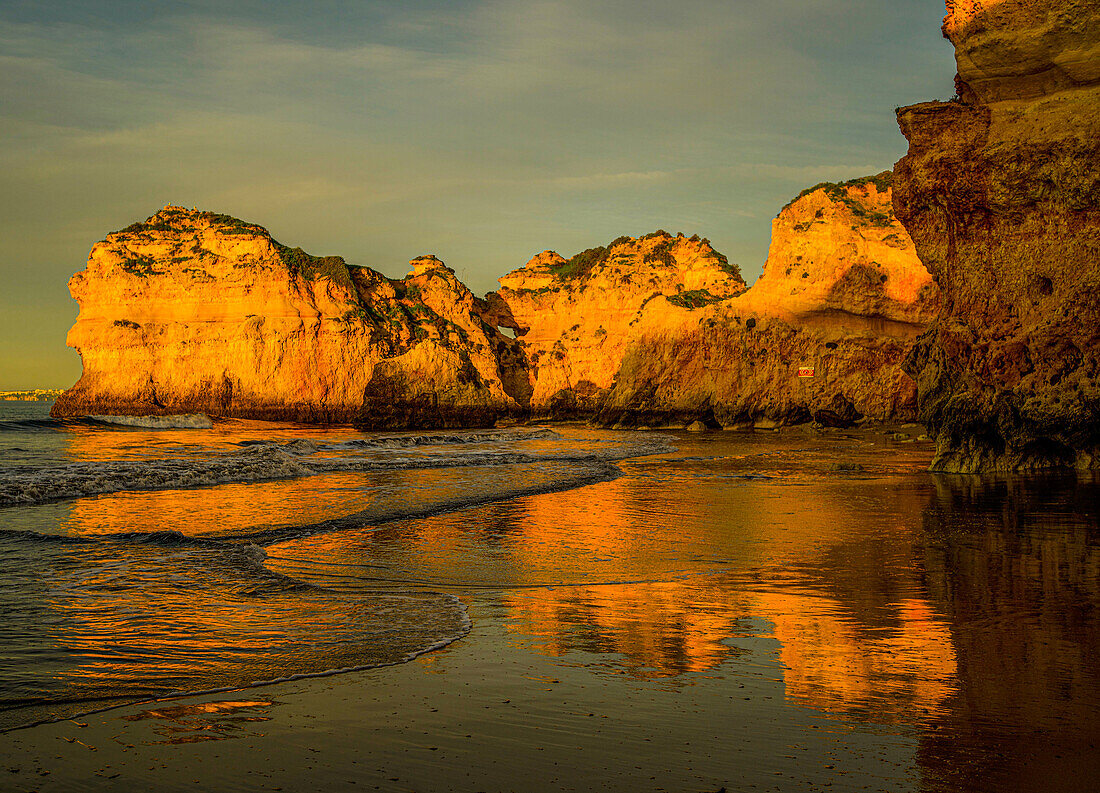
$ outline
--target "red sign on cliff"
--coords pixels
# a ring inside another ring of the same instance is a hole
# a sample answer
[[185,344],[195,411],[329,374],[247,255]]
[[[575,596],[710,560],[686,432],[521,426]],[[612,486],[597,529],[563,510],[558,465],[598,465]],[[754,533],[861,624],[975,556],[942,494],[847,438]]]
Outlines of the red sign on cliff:
[[815,368],[811,366],[812,367],[799,367],[797,376],[801,378],[804,377],[815,377]]

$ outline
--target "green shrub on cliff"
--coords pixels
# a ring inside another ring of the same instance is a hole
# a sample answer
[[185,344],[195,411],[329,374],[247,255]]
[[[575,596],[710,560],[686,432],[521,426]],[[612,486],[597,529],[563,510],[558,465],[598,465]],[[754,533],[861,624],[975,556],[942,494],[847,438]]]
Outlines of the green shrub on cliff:
[[804,197],[819,190],[824,190],[827,197],[834,201],[845,204],[857,216],[866,218],[875,225],[889,225],[891,221],[890,217],[884,214],[875,212],[869,214],[864,207],[848,195],[848,188],[869,185],[874,185],[879,192],[885,192],[892,184],[893,171],[885,171],[878,174],[858,178],[842,182],[822,182],[803,190],[780,210],[782,212]]
[[650,263],[660,262],[670,267],[676,263],[671,251],[674,244],[674,239],[668,238],[657,245],[643,257],[643,262]]
[[121,262],[120,267],[127,272],[138,276],[145,277],[155,272],[155,259],[148,256],[135,256]]
[[335,256],[325,257],[315,257],[307,253],[300,248],[290,248],[277,243],[280,257],[289,270],[312,280],[320,278],[327,278],[335,283],[351,288],[353,287],[347,264],[342,257]]
[[599,264],[605,261],[609,256],[608,248],[601,246],[588,249],[575,255],[568,260],[558,265],[552,266],[548,270],[556,277],[562,280],[570,280],[586,275]]
[[[719,269],[739,281],[743,281],[739,266],[735,263],[731,263],[725,255],[715,251],[714,254],[717,260]],[[709,241],[704,240],[709,246]]]
[[709,304],[721,301],[723,299],[714,295],[705,289],[685,291],[674,295],[667,296],[667,300],[671,303],[684,308],[691,309],[699,308]]
[[266,229],[255,224],[248,223],[232,216],[210,212],[201,212],[197,217],[215,227],[219,233],[227,235],[254,235],[266,237],[270,236]]
[[176,232],[193,228],[193,223],[197,221],[212,226],[220,233],[228,235],[236,234],[269,237],[268,232],[262,227],[228,215],[210,212],[192,212],[175,208],[165,208],[147,220],[134,223],[114,233],[121,234],[141,234],[153,231],[166,232]]
[[[609,263],[627,266],[633,263],[632,254],[617,254],[613,257],[611,251],[620,246],[634,243],[635,239],[628,236],[621,236],[604,246],[598,246],[584,250],[558,265],[550,265],[547,270],[558,279],[564,281],[580,278],[585,276],[601,265]],[[662,228],[636,239],[638,243],[655,239],[661,240],[642,257],[645,263],[662,263],[668,266],[676,264],[671,251],[676,243],[677,238]],[[714,256],[720,269],[736,279],[741,280],[740,268],[735,264],[731,264],[725,256],[715,251]],[[690,239],[710,245],[709,240],[696,236]],[[550,290],[541,287],[536,293]]]

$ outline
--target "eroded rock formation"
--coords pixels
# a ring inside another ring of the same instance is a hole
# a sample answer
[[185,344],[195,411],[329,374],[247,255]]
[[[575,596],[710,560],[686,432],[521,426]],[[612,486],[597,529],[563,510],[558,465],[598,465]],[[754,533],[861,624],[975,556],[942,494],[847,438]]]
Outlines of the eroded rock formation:
[[[501,289],[479,300],[434,255],[414,259],[409,276],[397,281],[334,257],[318,258],[280,244],[261,227],[221,215],[171,207],[94,245],[86,268],[69,285],[82,310],[68,340],[83,355],[84,375],[54,406],[54,415],[207,413],[211,415],[354,423],[367,428],[482,426],[506,417],[594,418],[607,425],[696,426],[771,425],[811,420],[842,426],[860,418],[909,418],[913,411],[914,384],[897,366],[907,344],[925,325],[936,294],[905,233],[891,213],[887,174],[843,184],[818,185],[797,198],[775,219],[769,260],[756,286],[748,290],[737,269],[703,239],[658,232],[638,238],[625,237],[566,259],[549,250],[500,280]],[[798,378],[799,367],[814,367],[814,377]]]
[[642,333],[654,331],[669,316],[678,327],[681,309],[709,304],[740,294],[746,287],[738,269],[712,248],[707,240],[659,231],[640,238],[621,237],[604,247],[589,249],[567,260],[551,250],[534,257],[526,266],[499,279],[502,288],[487,297],[497,325],[514,329],[523,344],[531,386],[530,408],[535,414],[563,418],[590,417],[606,397],[628,348]]
[[899,110],[898,120],[911,148],[895,168],[895,209],[943,293],[943,311],[905,363],[918,384],[920,416],[937,438],[936,470],[962,472],[1100,465],[1100,137],[1100,4],[1078,0],[1007,0],[1003,2],[949,1],[943,32],[956,48],[958,96],[951,101],[920,104]]
[[485,425],[518,408],[499,366],[517,354],[514,342],[482,322],[478,300],[434,256],[417,259],[408,278],[394,282],[367,268],[349,267],[338,257],[319,258],[277,243],[263,228],[222,215],[168,207],[147,220],[112,234],[92,248],[86,269],[72,277],[69,288],[82,309],[67,342],[81,352],[83,377],[53,405],[53,415],[207,413],[212,415],[312,421],[358,421],[376,427]]
[[[888,173],[876,177],[813,187],[784,208],[773,222],[772,242],[763,273],[752,288],[731,299],[694,304],[663,297],[647,303],[638,321],[637,340],[627,347],[614,385],[599,409],[599,421],[611,425],[773,426],[815,420],[827,425],[845,426],[863,417],[907,420],[915,415],[915,387],[898,365],[908,347],[936,310],[936,290],[891,209]],[[813,377],[799,377],[799,369],[813,369]]]

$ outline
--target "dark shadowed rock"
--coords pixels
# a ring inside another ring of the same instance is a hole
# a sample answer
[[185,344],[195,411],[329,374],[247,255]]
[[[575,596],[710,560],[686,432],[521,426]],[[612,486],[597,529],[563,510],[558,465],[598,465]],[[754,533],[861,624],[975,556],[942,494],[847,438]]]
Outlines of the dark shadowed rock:
[[917,382],[920,417],[938,443],[933,469],[958,473],[1100,465],[1100,81],[1100,6],[1073,0],[1012,0],[997,4],[950,1],[943,31],[956,47],[958,99],[901,108],[897,117],[911,149],[895,168],[894,207],[943,293],[943,311],[909,354],[905,367]]

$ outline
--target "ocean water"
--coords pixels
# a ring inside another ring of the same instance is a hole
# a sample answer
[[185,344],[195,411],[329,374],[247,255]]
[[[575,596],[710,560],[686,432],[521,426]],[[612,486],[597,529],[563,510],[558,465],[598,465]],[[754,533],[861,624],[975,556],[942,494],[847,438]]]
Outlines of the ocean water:
[[[0,730],[65,718],[118,704],[407,662],[456,641],[478,647],[479,619],[500,626],[515,657],[538,656],[574,694],[564,705],[533,699],[536,722],[565,725],[574,710],[613,709],[663,727],[669,747],[691,743],[690,768],[701,779],[730,781],[762,747],[770,762],[808,782],[856,790],[1076,790],[1100,768],[1100,482],[1088,475],[988,478],[929,475],[930,446],[894,439],[894,428],[819,433],[807,428],[755,433],[619,433],[574,426],[422,433],[362,433],[349,429],[197,419],[130,427],[102,417],[55,423],[39,403],[0,404]],[[843,737],[832,761],[797,759],[803,748],[779,725],[796,723]],[[637,784],[620,769],[607,783]],[[621,726],[624,742],[644,728]]]
[[[106,416],[54,421],[43,403],[0,403],[0,730],[134,701],[398,663],[450,643],[470,630],[465,607],[454,595],[417,587],[375,586],[369,569],[352,592],[274,571],[266,562],[271,545],[310,537],[368,533],[385,524],[522,496],[576,487],[618,476],[615,460],[670,448],[662,439],[619,436],[567,440],[546,428],[453,432],[366,434],[349,429],[186,417],[137,421]],[[330,563],[323,553],[316,561],[323,570]]]

